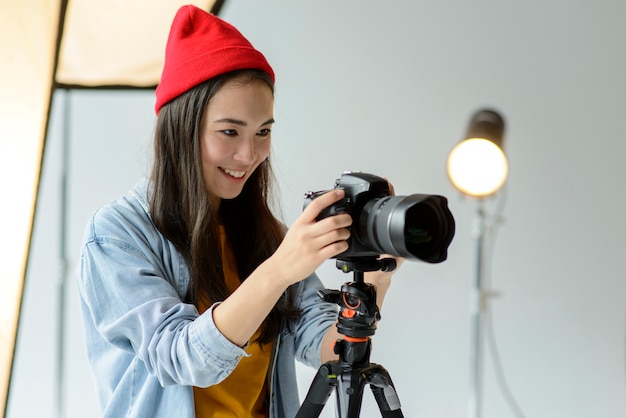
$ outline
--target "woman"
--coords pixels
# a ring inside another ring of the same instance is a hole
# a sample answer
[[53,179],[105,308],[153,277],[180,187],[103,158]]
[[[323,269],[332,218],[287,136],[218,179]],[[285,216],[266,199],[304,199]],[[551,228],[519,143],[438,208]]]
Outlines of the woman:
[[[335,326],[337,307],[321,301],[315,292],[323,286],[314,273],[322,262],[346,250],[351,217],[344,213],[315,222],[320,211],[343,197],[342,190],[333,190],[314,200],[287,231],[271,212],[270,198],[272,175],[269,158],[273,117],[274,72],[265,59],[233,26],[191,5],[180,8],[171,27],[162,79],[156,91],[157,122],[152,178],[141,181],[124,197],[96,212],[87,226],[81,256],[78,282],[89,359],[95,378],[103,417],[211,417],[215,416],[294,417],[298,407],[294,358],[314,367],[335,357],[330,344],[339,337]],[[391,273],[368,273],[367,281],[377,285],[379,307],[389,285]]]

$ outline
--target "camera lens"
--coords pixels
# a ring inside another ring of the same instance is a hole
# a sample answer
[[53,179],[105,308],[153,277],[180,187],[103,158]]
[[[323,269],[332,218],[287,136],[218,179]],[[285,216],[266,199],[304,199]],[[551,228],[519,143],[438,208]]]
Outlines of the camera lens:
[[444,261],[447,257],[447,249],[451,242],[454,235],[455,227],[454,219],[447,206],[447,200],[444,196],[415,194],[407,196],[391,196],[373,199],[366,203],[359,217],[357,234],[360,241],[380,253],[412,259],[416,258],[429,263],[438,263]]

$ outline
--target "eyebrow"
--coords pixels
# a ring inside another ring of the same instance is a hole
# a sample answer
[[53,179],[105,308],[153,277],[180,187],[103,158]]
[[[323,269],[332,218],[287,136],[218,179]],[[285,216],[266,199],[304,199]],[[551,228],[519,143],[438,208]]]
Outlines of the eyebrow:
[[[224,119],[219,119],[214,121],[214,123],[228,123],[233,124],[244,127],[248,124],[244,121],[239,120],[230,118],[222,118]],[[263,126],[275,123],[275,120],[272,118],[260,125]]]

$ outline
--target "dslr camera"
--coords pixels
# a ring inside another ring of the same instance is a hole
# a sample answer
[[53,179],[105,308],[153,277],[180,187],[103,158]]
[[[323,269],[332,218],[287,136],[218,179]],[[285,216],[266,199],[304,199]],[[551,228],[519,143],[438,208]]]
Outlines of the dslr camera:
[[[390,191],[389,184],[384,178],[363,172],[345,172],[335,181],[334,189],[345,189],[345,195],[343,199],[324,209],[318,216],[317,221],[340,213],[349,213],[352,218],[351,235],[348,241],[349,249],[333,258],[350,262],[379,256],[384,254],[432,263],[439,263],[447,259],[447,250],[453,238],[455,230],[455,221],[447,205],[447,198],[437,195],[415,194],[404,196],[393,196]],[[308,206],[312,201],[329,190],[306,193],[304,207]]]

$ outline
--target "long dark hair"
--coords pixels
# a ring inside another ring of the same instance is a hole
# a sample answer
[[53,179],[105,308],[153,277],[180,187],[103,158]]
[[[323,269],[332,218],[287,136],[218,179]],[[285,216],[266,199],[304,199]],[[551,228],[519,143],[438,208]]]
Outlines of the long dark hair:
[[[257,168],[245,185],[240,195],[233,199],[222,200],[219,209],[215,208],[205,190],[200,152],[200,126],[205,107],[220,88],[233,79],[244,84],[261,79],[274,91],[272,80],[266,73],[256,70],[240,70],[218,76],[195,87],[166,104],[159,111],[155,133],[152,179],[154,188],[150,204],[150,211],[154,224],[182,254],[189,268],[190,280],[186,301],[194,304],[202,294],[211,302],[223,301],[229,294],[224,277],[218,219],[222,222],[228,240],[232,247],[240,280],[245,280],[257,266],[273,254],[284,236],[285,229],[272,212],[273,202],[272,187],[274,179],[269,157]],[[294,293],[291,287],[282,296],[263,323],[259,343],[270,343],[279,333],[285,319],[289,327],[301,312],[294,306]]]

